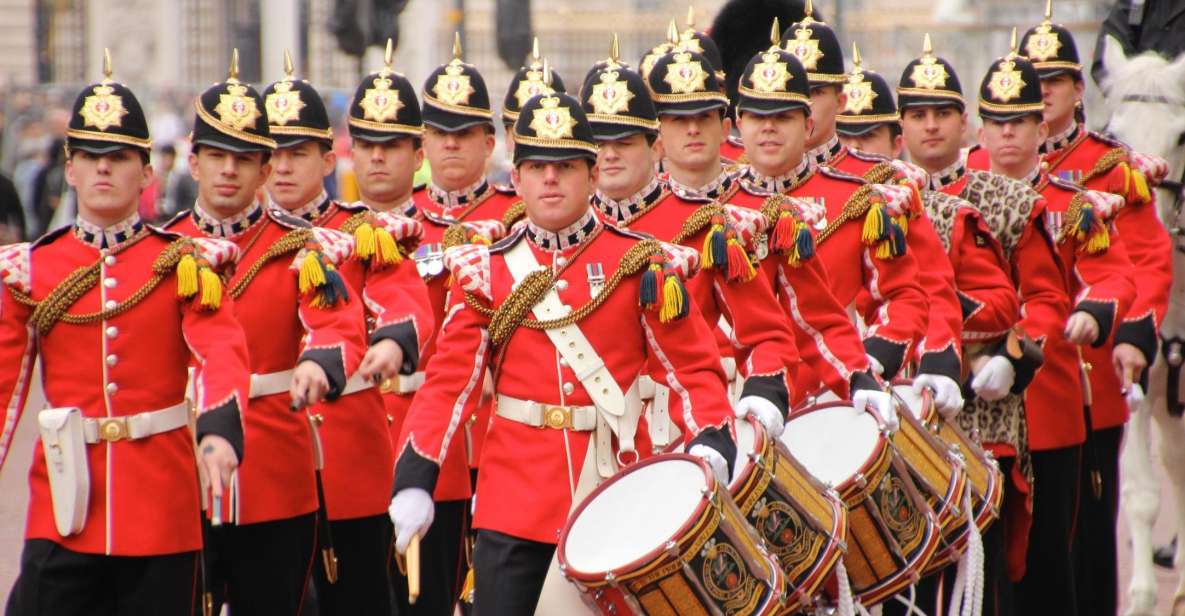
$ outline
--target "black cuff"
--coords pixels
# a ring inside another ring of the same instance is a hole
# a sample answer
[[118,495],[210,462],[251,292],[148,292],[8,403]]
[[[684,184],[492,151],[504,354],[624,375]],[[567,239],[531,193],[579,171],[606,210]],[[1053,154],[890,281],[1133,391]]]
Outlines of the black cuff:
[[388,339],[394,341],[401,349],[403,353],[403,361],[399,370],[400,374],[409,375],[414,373],[418,366],[418,340],[415,328],[410,320],[389,325],[378,328],[370,335],[369,342],[371,346],[382,340]]
[[1082,300],[1074,307],[1073,312],[1083,311],[1095,318],[1099,327],[1099,333],[1097,338],[1090,345],[1096,348],[1102,346],[1109,339],[1114,322],[1115,316],[1115,304],[1090,300]]
[[1006,338],[1001,340],[987,350],[987,354],[1002,356],[1009,360],[1015,372],[1014,383],[1010,391],[1015,394],[1022,394],[1031,382],[1044,362],[1043,350],[1037,342],[1027,337],[1018,339],[1013,331]]
[[921,357],[918,372],[922,374],[944,375],[957,383],[961,375],[961,366],[960,359],[953,345],[948,345],[944,350],[924,353]]
[[742,389],[741,398],[752,395],[760,397],[769,401],[777,407],[783,418],[787,417],[789,410],[789,393],[782,375],[766,375],[762,376],[755,376],[747,378]]
[[907,346],[906,344],[892,342],[878,336],[873,336],[863,340],[865,352],[877,360],[885,371],[879,376],[888,382],[895,376],[902,366]]
[[729,430],[715,427],[706,427],[688,444],[687,451],[697,444],[701,444],[711,448],[724,457],[727,463],[729,477],[732,477],[737,448]]
[[307,360],[312,361],[322,368],[327,376],[329,384],[329,389],[325,396],[326,400],[332,401],[338,398],[345,387],[347,380],[341,351],[337,349],[309,349],[299,356],[297,364]]
[[870,372],[853,372],[850,379],[849,386],[849,397],[856,391],[860,390],[877,391],[884,391],[877,379]]
[[960,305],[962,320],[964,322],[983,307],[983,303],[975,300],[961,291],[956,290],[956,294]]
[[392,492],[392,496],[403,489],[412,488],[420,488],[432,495],[435,489],[440,470],[439,465],[432,461],[419,455],[409,443],[404,449],[397,462],[395,470],[395,478]]
[[1131,321],[1123,321],[1116,330],[1114,338],[1114,344],[1126,343],[1137,347],[1145,357],[1148,367],[1155,363],[1159,338],[1152,314],[1148,314],[1143,318]]
[[242,463],[244,454],[244,437],[240,410],[236,399],[232,399],[226,403],[198,415],[196,421],[196,439],[199,444],[205,435],[215,435],[226,439],[232,447],[240,464]]

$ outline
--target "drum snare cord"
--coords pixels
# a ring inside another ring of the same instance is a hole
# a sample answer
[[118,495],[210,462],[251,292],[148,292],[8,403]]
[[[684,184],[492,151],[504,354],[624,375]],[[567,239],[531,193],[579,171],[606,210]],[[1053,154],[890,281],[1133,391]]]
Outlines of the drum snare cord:
[[971,503],[970,490],[964,493],[963,508],[967,513],[967,522],[969,530],[968,549],[960,559],[955,583],[952,593],[948,616],[980,616],[982,612],[984,577],[983,571],[984,557],[982,538],[975,522]]
[[842,558],[837,560],[836,569],[837,585],[838,587],[837,616],[855,616],[855,611],[851,588],[845,565]]

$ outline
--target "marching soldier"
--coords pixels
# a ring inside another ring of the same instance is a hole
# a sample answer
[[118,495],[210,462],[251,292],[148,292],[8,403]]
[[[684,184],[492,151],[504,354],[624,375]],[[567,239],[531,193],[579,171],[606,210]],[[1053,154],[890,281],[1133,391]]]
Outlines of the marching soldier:
[[880,156],[886,159],[896,159],[900,156],[904,146],[898,111],[892,89],[882,74],[863,66],[857,46],[853,42],[853,66],[843,87],[844,106],[836,116],[836,130],[839,140],[848,151]]
[[530,62],[518,70],[512,78],[503,101],[502,114],[502,123],[505,130],[505,144],[509,155],[513,158],[513,126],[523,105],[532,97],[539,94],[552,94],[556,92],[565,92],[563,81],[548,65],[546,61],[540,54],[538,38],[534,37]]
[[[423,160],[421,112],[414,88],[403,75],[391,69],[389,52],[384,68],[363,78],[356,91],[347,118],[351,139],[351,156],[357,171],[361,202],[373,212],[415,217],[416,211],[412,198],[414,174]],[[423,591],[416,605],[407,604],[406,579],[395,569],[393,560],[379,569],[390,568],[399,614],[450,614],[456,600],[457,565],[460,551],[460,519],[453,526],[436,533],[436,526],[425,535],[422,567]],[[400,254],[405,259],[393,268],[412,268],[428,312],[415,318],[418,365],[417,372],[392,374],[381,385],[393,450],[399,443],[398,438],[413,397],[423,381],[423,355],[436,331],[432,308],[415,260],[409,255]],[[456,482],[465,482],[464,458],[457,454],[452,460]],[[437,490],[437,499],[448,500],[446,485],[442,481]]]
[[[985,122],[980,134],[993,171],[1028,182],[1043,198],[1047,225],[1058,245],[1061,261],[1066,271],[1065,287],[1077,301],[1074,311],[1092,316],[1081,336],[1068,324],[1066,338],[1084,348],[1072,359],[1081,364],[1087,348],[1106,348],[1118,321],[1128,311],[1136,292],[1130,276],[1132,268],[1125,246],[1112,223],[1123,207],[1123,197],[1087,189],[1049,174],[1037,150],[1047,137],[1048,127],[1042,116],[1045,111],[1037,68],[1027,59],[1016,55],[1015,43],[1011,54],[993,65],[981,89],[981,115]],[[1111,527],[1092,530],[1114,538],[1115,509],[1108,515],[1100,501],[1102,485],[1096,485],[1101,462],[1111,481],[1109,503],[1118,504],[1118,448],[1126,411],[1122,411],[1113,441],[1103,438],[1100,443],[1090,439],[1081,447],[1078,498],[1072,512],[1076,521],[1083,511],[1094,511],[1111,521]],[[1110,591],[1083,589],[1075,578],[1078,597],[1102,598],[1108,594],[1114,602],[1117,576],[1113,573],[1109,584],[1105,577],[1081,582],[1110,587]],[[1104,399],[1102,389],[1095,398],[1092,376],[1082,373],[1083,399],[1088,415],[1087,432],[1093,427],[1095,399]],[[1048,397],[1039,403],[1055,404],[1054,382],[1045,380],[1045,374],[1039,374],[1028,397],[1031,401],[1046,391]],[[1020,588],[1027,598],[1044,597],[1048,589],[1033,586],[1026,580]],[[1117,384],[1112,378],[1109,383],[1120,407],[1125,407]],[[1095,605],[1079,603],[1079,609],[1093,611]],[[1102,520],[1096,516],[1089,521],[1096,523]]]
[[[207,534],[208,566],[216,612],[224,601],[235,614],[298,614],[308,579],[317,531],[319,447],[314,445],[313,417],[296,409],[335,399],[352,389],[347,377],[356,372],[365,347],[362,302],[338,271],[352,254],[352,240],[339,232],[314,228],[305,220],[259,203],[255,197],[270,173],[270,156],[275,149],[262,96],[237,79],[237,49],[226,81],[209,87],[195,102],[196,114],[189,165],[198,186],[198,198],[192,210],[171,220],[168,228],[187,237],[229,239],[241,252],[233,275],[229,278],[227,294],[235,300],[235,312],[246,333],[251,365],[251,409],[245,419],[246,447],[257,453],[241,467],[229,497],[215,513]],[[322,553],[323,564],[332,567],[333,553]]]
[[[5,400],[0,455],[3,464],[30,387],[32,367],[39,358],[47,407],[37,415],[42,442],[34,448],[26,536],[19,576],[9,597],[6,613],[16,616],[148,613],[182,615],[192,611],[202,543],[200,483],[220,499],[231,491],[232,476],[244,454],[242,415],[247,411],[249,380],[246,341],[231,300],[224,293],[218,271],[235,260],[236,247],[221,240],[194,240],[144,224],[136,213],[140,194],[152,178],[151,141],[144,113],[134,93],[112,79],[108,55],[102,82],[87,85],[74,102],[66,135],[66,180],[77,192],[77,221],[30,242],[0,247],[0,396]],[[186,401],[187,367],[193,362],[196,399]]]
[[307,81],[294,79],[291,58],[285,53],[285,77],[267,87],[263,94],[270,130],[278,145],[271,158],[272,172],[267,181],[270,204],[317,227],[337,230],[354,237],[354,256],[336,269],[350,289],[357,293],[366,309],[368,347],[356,373],[351,376],[341,397],[310,410],[323,419],[319,431],[324,467],[321,474],[331,544],[319,536],[319,554],[332,547],[340,565],[313,567],[321,614],[385,613],[391,611],[387,570],[392,527],[386,514],[386,489],[393,477],[394,456],[383,399],[375,385],[415,374],[420,349],[433,330],[426,289],[411,259],[423,229],[417,221],[394,213],[376,214],[362,204],[347,204],[330,199],[323,187],[323,177],[335,171],[336,158],[332,150],[332,131],[322,99]]
[[[737,413],[742,417],[752,412],[775,437],[781,433],[799,360],[790,332],[772,290],[750,255],[762,253],[753,243],[760,242],[765,220],[752,213],[716,203],[704,204],[684,201],[671,194],[654,172],[654,146],[658,133],[658,117],[646,84],[638,74],[617,63],[615,44],[608,61],[590,71],[581,99],[598,145],[598,188],[592,199],[598,213],[612,225],[695,249],[711,246],[725,250],[704,249],[700,263],[710,264],[686,284],[709,329],[725,322],[733,334],[717,342],[726,374],[737,393]],[[669,390],[650,396],[650,412],[651,434],[654,447],[664,447],[671,442],[666,436]]]
[[[642,237],[602,223],[588,205],[597,182],[596,147],[592,131],[578,101],[564,93],[531,98],[517,121],[514,180],[526,203],[527,222],[494,246],[473,245],[450,249],[447,258],[453,279],[451,317],[443,325],[425,385],[416,397],[407,421],[407,445],[400,451],[391,510],[400,553],[431,524],[433,508],[431,493],[449,442],[478,405],[475,387],[487,365],[493,365],[497,408],[490,425],[478,477],[475,526],[476,603],[484,614],[527,614],[533,611],[569,509],[598,482],[635,457],[634,431],[640,407],[635,380],[644,371],[673,388],[673,417],[691,454],[703,457],[719,477],[726,477],[735,449],[728,427],[731,415],[719,361],[708,330],[683,285],[695,271],[696,252]],[[604,271],[607,283],[595,289],[586,272]]]
[[1083,499],[1079,514],[1077,564],[1083,579],[1079,587],[1079,605],[1102,614],[1117,610],[1115,532],[1118,520],[1118,463],[1123,431],[1129,413],[1126,397],[1138,388],[1142,392],[1147,387],[1147,369],[1155,360],[1161,323],[1165,315],[1172,276],[1170,239],[1160,220],[1147,182],[1168,170],[1144,164],[1147,158],[1104,136],[1086,129],[1079,123],[1085,82],[1074,38],[1065,27],[1052,23],[1052,5],[1049,1],[1043,23],[1025,32],[1020,48],[1037,68],[1046,105],[1044,115],[1051,136],[1041,148],[1051,175],[1094,189],[1114,193],[1125,200],[1114,221],[1140,284],[1136,288],[1136,298],[1125,314],[1120,315],[1111,344],[1083,349],[1084,360],[1096,367],[1088,373],[1092,395],[1089,439],[1102,488],[1100,496],[1095,496],[1090,473],[1083,473],[1083,489],[1092,496]]

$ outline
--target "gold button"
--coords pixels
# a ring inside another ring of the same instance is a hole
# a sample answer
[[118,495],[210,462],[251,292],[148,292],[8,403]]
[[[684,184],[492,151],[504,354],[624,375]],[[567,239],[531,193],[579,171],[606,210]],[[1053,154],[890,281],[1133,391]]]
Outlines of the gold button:
[[562,279],[557,281],[555,286],[558,291],[565,291],[568,286],[568,282]]
[[561,367],[565,367],[569,366],[567,361],[564,357],[560,357],[559,362],[558,362]]
[[118,387],[116,383],[112,382],[107,384],[106,390],[109,395],[113,395],[117,393]]
[[114,354],[108,354],[105,359],[107,366],[114,366],[117,364],[118,360],[117,356]]
[[104,263],[108,266],[112,266],[116,264],[116,257],[113,255],[107,255],[104,259]]
[[561,267],[565,266],[568,262],[567,258],[566,258],[562,256],[558,256],[556,259],[556,264]]
[[104,305],[105,310],[114,310],[118,306],[118,302],[114,300],[107,300]]
[[110,326],[106,328],[106,337],[114,339],[118,334],[118,328],[114,326]]
[[117,284],[116,279],[108,277],[103,280],[103,283],[106,288],[114,288]]
[[571,395],[574,391],[574,385],[569,382],[565,382],[562,386],[562,390],[565,395]]

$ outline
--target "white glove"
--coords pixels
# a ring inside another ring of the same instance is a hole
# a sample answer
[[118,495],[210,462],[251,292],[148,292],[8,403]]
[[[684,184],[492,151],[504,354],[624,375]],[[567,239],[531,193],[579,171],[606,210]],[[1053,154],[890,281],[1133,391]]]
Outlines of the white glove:
[[920,374],[914,378],[913,389],[915,394],[920,395],[923,389],[928,388],[933,392],[933,399],[938,412],[947,420],[953,419],[962,409],[964,402],[959,384],[947,376],[931,374]]
[[775,405],[764,397],[753,395],[749,395],[741,398],[733,408],[738,419],[743,419],[751,415],[761,423],[769,435],[775,439],[779,438],[784,429],[784,419],[781,413]]
[[883,376],[884,372],[884,368],[882,364],[875,357],[870,354],[866,354],[870,367],[873,373],[878,376]]
[[881,421],[884,427],[891,431],[897,431],[899,423],[894,406],[892,396],[885,391],[860,389],[852,392],[852,404],[858,412],[868,411],[877,416]]
[[405,554],[408,546],[413,536],[424,536],[434,520],[434,505],[431,495],[426,491],[420,488],[405,488],[396,493],[389,504],[388,513],[393,523],[396,536],[396,548],[399,554]]
[[723,455],[718,452],[714,449],[704,444],[696,444],[689,449],[688,454],[701,458],[710,466],[717,481],[726,486],[729,484],[728,469],[727,463]]
[[1002,356],[993,356],[975,373],[971,386],[977,396],[987,401],[996,401],[1001,399],[1009,393],[1015,381],[1015,370],[1010,361]]
[[1130,407],[1137,405],[1146,398],[1141,386],[1137,383],[1133,383],[1129,389],[1125,396],[1126,401]]

